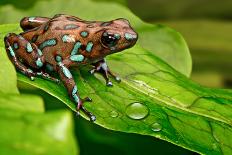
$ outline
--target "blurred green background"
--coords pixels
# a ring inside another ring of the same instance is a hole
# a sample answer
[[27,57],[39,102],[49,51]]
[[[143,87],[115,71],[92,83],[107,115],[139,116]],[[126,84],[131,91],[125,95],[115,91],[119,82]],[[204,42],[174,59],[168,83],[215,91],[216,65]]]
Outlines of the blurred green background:
[[209,87],[226,88],[232,88],[232,43],[231,45],[232,37],[232,1],[228,0],[171,0],[143,0],[142,2],[138,0],[128,0],[128,6],[135,14],[144,20],[151,23],[158,23],[166,25],[180,32],[186,40],[190,50],[193,62],[193,66],[191,78],[195,81]]
[[[232,37],[232,1],[228,0],[152,0],[112,0],[110,1],[123,5],[131,9],[131,11],[145,21],[157,24],[157,23],[166,25],[180,32],[186,40],[189,46],[193,61],[193,69],[191,79],[205,86],[223,88],[232,88],[232,43],[231,45]],[[80,146],[80,155],[85,155],[100,154],[104,155],[109,154],[120,154],[124,155],[131,154],[137,155],[144,154],[174,154],[178,155],[185,154],[197,154],[167,142],[156,139],[152,137],[121,133],[107,130],[81,118],[79,119],[75,119],[75,133]],[[63,109],[67,107],[56,99],[40,90],[29,88],[19,83],[19,88],[22,93],[37,94],[44,97],[46,110]],[[20,2],[16,0],[0,0],[0,6],[6,8],[13,8],[16,10],[26,10],[36,3],[36,0],[32,1],[22,0]],[[9,23],[17,23],[21,17],[16,15],[10,19],[0,19],[0,24]],[[111,0],[95,0],[96,1],[109,1]]]

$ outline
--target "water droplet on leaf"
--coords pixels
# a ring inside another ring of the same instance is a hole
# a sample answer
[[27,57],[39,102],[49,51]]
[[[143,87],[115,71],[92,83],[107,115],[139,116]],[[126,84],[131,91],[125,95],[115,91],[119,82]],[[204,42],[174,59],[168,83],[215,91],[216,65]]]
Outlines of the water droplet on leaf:
[[156,122],[152,124],[151,127],[152,131],[157,132],[161,131],[162,130],[162,126],[158,123]]
[[131,104],[127,106],[126,111],[127,116],[132,119],[139,120],[144,118],[149,114],[149,110],[148,110],[147,106],[146,106],[143,104],[136,102],[135,103],[131,103]]
[[212,146],[213,149],[216,150],[218,149],[218,147],[216,143],[213,143]]
[[118,117],[119,113],[118,115],[118,112],[114,111],[111,111],[110,114],[110,116],[114,118]]

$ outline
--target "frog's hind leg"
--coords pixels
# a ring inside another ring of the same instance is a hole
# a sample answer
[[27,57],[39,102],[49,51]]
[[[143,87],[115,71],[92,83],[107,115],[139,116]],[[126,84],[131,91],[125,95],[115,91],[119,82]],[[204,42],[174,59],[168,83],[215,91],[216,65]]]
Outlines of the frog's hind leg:
[[[33,43],[31,43],[24,39],[22,36],[14,34],[15,33],[9,33],[4,39],[5,45],[6,51],[7,49],[8,56],[15,66],[17,70],[18,70],[28,77],[32,80],[34,80],[34,77],[37,76],[41,76],[42,78],[50,80],[55,82],[57,83],[61,82],[59,80],[51,76],[47,73],[41,70],[41,69],[44,65],[45,61],[42,53],[40,49],[38,49],[36,45]],[[36,70],[37,71],[34,71],[28,68],[27,66],[29,66]]]
[[38,27],[45,23],[46,21],[47,23],[50,19],[51,18],[43,17],[23,17],[25,18],[21,19],[20,24],[21,28],[25,31],[32,29],[36,27]]
[[8,56],[16,68],[18,70],[33,80],[37,73],[27,67],[28,66],[36,70],[38,70],[42,67],[44,63],[44,59],[42,53],[37,47],[35,44],[31,43],[26,40],[21,36],[13,33],[9,33],[9,34],[5,36],[4,40],[5,44],[5,46]]

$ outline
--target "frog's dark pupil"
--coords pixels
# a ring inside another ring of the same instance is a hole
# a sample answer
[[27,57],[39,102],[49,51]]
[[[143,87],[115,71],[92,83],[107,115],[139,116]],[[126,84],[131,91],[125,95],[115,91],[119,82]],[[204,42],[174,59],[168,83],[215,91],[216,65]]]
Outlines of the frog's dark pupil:
[[112,47],[116,45],[118,39],[113,36],[115,35],[109,34],[106,35],[105,33],[102,37],[102,39],[101,39],[103,44],[109,47]]

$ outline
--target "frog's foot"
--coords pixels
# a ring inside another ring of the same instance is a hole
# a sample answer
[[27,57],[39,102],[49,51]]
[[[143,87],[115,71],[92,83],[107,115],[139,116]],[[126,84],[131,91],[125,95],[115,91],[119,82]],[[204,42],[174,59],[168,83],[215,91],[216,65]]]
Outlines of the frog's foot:
[[22,73],[28,77],[31,81],[34,81],[35,79],[36,73],[34,72],[30,69],[26,69],[24,70],[20,70],[21,72]]
[[54,77],[53,77],[47,73],[42,71],[38,72],[36,72],[36,75],[40,76],[45,79],[47,79],[53,81],[58,84],[60,84],[60,80]]
[[90,71],[91,74],[97,73],[96,72],[101,74],[104,78],[106,81],[106,85],[109,86],[113,86],[113,85],[109,78],[109,75],[113,77],[117,82],[120,82],[121,81],[120,77],[117,76],[113,73],[111,71],[106,63],[106,61],[107,60],[103,59],[99,61],[93,64],[91,64],[95,67],[91,70]]
[[83,100],[82,98],[80,102],[78,102],[77,107],[77,111],[76,115],[78,116],[81,114],[79,112],[80,110],[84,112],[84,114],[88,116],[89,117],[91,122],[94,122],[96,120],[96,116],[94,115],[90,112],[83,106],[84,102],[92,102],[92,99],[88,97],[85,97]]
[[84,109],[86,108],[82,106],[81,109],[89,118],[91,122],[97,121],[96,120],[96,116],[90,112],[86,109]]

